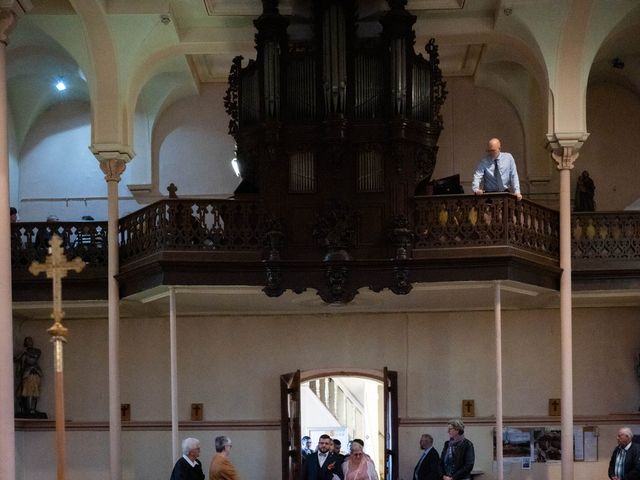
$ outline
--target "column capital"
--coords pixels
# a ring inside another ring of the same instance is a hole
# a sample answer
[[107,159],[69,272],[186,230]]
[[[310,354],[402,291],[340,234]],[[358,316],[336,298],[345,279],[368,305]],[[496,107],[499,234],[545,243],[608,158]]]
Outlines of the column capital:
[[546,135],[547,142],[546,147],[550,151],[553,158],[556,161],[558,170],[573,169],[575,160],[578,158],[580,149],[589,136],[588,132],[559,132]]
[[0,0],[0,43],[7,44],[9,35],[16,25],[18,18],[27,13],[32,7],[31,0]]
[[108,182],[119,182],[122,174],[126,168],[126,164],[133,158],[134,154],[131,148],[122,145],[108,144],[95,144],[90,146],[90,149],[99,162],[101,170],[105,173],[105,180]]

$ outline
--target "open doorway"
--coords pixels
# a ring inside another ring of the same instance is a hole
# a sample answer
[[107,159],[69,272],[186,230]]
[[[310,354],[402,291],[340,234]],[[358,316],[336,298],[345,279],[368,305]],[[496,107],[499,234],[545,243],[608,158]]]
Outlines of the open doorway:
[[[379,371],[372,370],[308,371],[303,373],[299,370],[281,375],[280,379],[281,403],[282,480],[298,480],[302,461],[302,384],[307,383],[305,397],[313,399],[309,392],[319,398],[324,397],[330,404],[333,398],[335,412],[339,412],[338,399],[344,394],[338,393],[338,378],[345,387],[368,389],[371,400],[367,401],[369,408],[364,415],[372,418],[369,425],[365,427],[363,418],[361,427],[353,427],[353,432],[364,432],[363,437],[369,436],[370,442],[364,448],[377,456],[378,473],[382,480],[398,480],[398,421],[397,398],[397,372],[384,368]],[[311,409],[305,409],[305,429],[318,428],[323,430],[308,433],[316,433],[313,443],[332,425],[320,425],[330,420],[326,417],[307,419],[307,414],[311,417],[320,415],[319,411]],[[350,424],[344,425],[337,420],[334,436],[338,433],[347,437],[347,441],[355,437],[349,438]],[[361,383],[356,379],[366,379],[374,382],[369,384]],[[380,447],[380,435],[383,440],[383,447]],[[347,450],[347,446],[343,441],[343,450]],[[347,407],[345,402],[343,411],[347,412]],[[321,392],[319,397],[313,390]]]
[[384,472],[384,452],[385,444],[384,421],[384,394],[382,381],[356,376],[339,376],[335,375],[316,378],[301,383],[300,397],[301,411],[301,434],[309,436],[312,441],[312,448],[314,450],[319,436],[326,433],[334,439],[340,440],[342,445],[341,453],[348,454],[350,441],[357,437],[365,442],[364,450],[372,459],[378,472]]

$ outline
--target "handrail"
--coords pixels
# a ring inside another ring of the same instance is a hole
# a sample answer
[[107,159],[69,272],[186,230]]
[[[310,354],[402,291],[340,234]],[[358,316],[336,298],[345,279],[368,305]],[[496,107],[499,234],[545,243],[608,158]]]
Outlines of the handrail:
[[169,250],[194,251],[249,251],[254,252],[262,250],[265,216],[258,202],[238,200],[174,199],[165,199],[154,203],[122,218],[119,223],[120,261],[125,262],[157,252]]
[[[414,257],[425,253],[438,256],[439,252],[456,250],[461,253],[488,247],[510,247],[557,262],[559,254],[559,215],[556,211],[527,200],[518,201],[510,194],[489,194],[481,196],[451,195],[416,197],[413,221],[413,243]],[[264,247],[267,217],[259,202],[240,200],[194,199],[165,199],[149,205],[120,219],[119,230],[120,260],[122,264],[162,251],[243,252],[261,253]],[[640,269],[640,211],[619,212],[584,212],[572,214],[572,247],[573,269],[577,271],[599,269]],[[89,269],[105,268],[107,260],[107,222],[23,222],[10,224],[13,274],[22,275],[33,260],[44,261],[47,251],[46,241],[53,231],[61,236],[68,258],[79,256],[88,263]]]
[[559,253],[559,216],[558,212],[527,200],[518,201],[513,195],[500,193],[479,196],[465,195],[449,195],[416,197],[415,230],[416,236],[415,249],[464,248],[494,246],[509,246],[518,248],[557,260]]

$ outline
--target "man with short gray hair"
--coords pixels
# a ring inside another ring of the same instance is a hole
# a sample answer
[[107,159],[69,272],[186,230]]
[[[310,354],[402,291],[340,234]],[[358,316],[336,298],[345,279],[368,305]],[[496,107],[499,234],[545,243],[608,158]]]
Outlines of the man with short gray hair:
[[640,446],[636,444],[632,443],[633,435],[631,429],[627,427],[619,428],[617,435],[618,446],[614,450],[609,464],[608,475],[611,480],[640,480]]
[[239,480],[239,476],[235,468],[229,459],[232,445],[230,438],[226,436],[219,436],[215,438],[215,449],[217,453],[212,459],[209,471],[209,480]]
[[433,437],[429,434],[423,434],[420,439],[419,443],[422,453],[414,470],[413,480],[441,480],[442,476],[440,465],[440,458],[438,452],[433,447]]
[[182,443],[182,449],[183,455],[176,463],[171,475],[171,480],[204,480],[205,476],[203,472],[201,463],[198,459],[200,452],[200,443],[198,439],[192,438],[185,438]]

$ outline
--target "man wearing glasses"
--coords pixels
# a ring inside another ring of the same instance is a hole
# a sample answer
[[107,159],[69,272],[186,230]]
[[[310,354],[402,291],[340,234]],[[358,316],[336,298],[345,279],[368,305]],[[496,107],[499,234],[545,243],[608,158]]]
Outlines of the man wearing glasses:
[[215,438],[215,449],[217,453],[212,459],[209,470],[209,480],[239,480],[239,475],[230,460],[230,454],[232,446],[230,438],[226,436],[219,436]]
[[441,457],[441,466],[443,474],[442,480],[469,480],[475,461],[474,447],[471,441],[465,438],[464,433],[464,424],[460,419],[449,420],[447,428],[448,430],[449,440],[445,442]]

